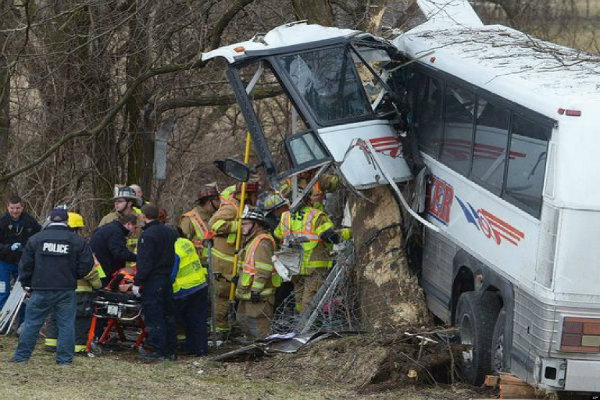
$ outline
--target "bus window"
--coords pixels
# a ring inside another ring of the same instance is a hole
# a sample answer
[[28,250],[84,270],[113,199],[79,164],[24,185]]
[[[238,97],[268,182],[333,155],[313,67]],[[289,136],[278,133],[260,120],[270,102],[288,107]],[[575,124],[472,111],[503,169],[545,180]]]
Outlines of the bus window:
[[471,156],[475,102],[475,97],[473,93],[467,90],[457,87],[451,85],[447,85],[446,90],[445,104],[444,135],[440,160],[449,167],[461,174],[467,176],[469,172],[471,163]]
[[441,82],[425,75],[419,75],[416,102],[416,123],[418,134],[418,139],[421,150],[437,159],[439,155],[439,150],[443,132],[442,128],[443,88]]
[[360,80],[354,68],[354,62],[343,47],[316,50],[297,54],[278,57],[279,64],[286,70],[296,90],[307,104],[318,121],[323,124],[330,124],[335,121],[371,116],[372,110],[368,99],[365,94]]
[[506,187],[503,196],[506,200],[534,216],[539,217],[541,211],[543,187],[548,143],[551,133],[551,128],[542,126],[515,113],[514,112],[511,127],[511,136]]
[[499,196],[501,192],[504,178],[504,175],[510,113],[508,109],[498,106],[480,98],[478,103],[473,161],[471,173],[471,179],[493,193]]

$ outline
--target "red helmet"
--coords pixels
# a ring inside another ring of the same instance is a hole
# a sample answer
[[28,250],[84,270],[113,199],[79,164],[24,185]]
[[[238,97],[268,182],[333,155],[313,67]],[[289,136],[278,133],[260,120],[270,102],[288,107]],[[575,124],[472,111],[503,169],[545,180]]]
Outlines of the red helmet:
[[219,193],[217,189],[215,187],[211,186],[206,186],[201,189],[198,194],[197,199],[199,201],[209,198],[217,198],[219,197]]
[[[249,193],[258,193],[260,190],[260,186],[259,182],[246,182],[246,192]],[[241,182],[236,184],[236,193],[240,193],[242,189],[242,184]]]

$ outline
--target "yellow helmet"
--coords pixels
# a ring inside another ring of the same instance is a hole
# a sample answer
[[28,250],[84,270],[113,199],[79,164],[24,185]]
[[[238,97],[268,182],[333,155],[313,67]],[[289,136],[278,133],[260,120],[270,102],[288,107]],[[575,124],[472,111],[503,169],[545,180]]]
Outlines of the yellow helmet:
[[75,229],[76,228],[80,228],[85,226],[83,217],[80,214],[72,212],[68,212],[68,219],[67,223],[69,228]]

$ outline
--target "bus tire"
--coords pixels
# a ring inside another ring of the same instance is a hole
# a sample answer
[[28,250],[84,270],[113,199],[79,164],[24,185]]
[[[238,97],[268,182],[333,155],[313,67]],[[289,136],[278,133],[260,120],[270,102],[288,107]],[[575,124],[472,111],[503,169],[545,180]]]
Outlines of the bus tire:
[[506,313],[503,307],[498,314],[496,321],[492,338],[491,353],[491,371],[496,374],[506,371],[505,358],[506,347],[505,340],[505,325]]
[[474,292],[465,292],[459,297],[455,319],[455,326],[459,329],[460,343],[467,346],[463,351],[458,363],[464,379],[467,383],[478,386],[482,384],[486,374],[490,373],[491,359],[491,347],[496,317],[500,308],[500,302],[496,294],[492,292],[486,292],[481,294]]

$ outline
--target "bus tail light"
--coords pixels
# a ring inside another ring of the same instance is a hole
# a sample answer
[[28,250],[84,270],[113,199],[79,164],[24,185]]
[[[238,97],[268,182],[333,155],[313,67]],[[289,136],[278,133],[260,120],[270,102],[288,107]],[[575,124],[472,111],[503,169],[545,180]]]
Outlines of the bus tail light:
[[563,322],[561,344],[560,350],[567,352],[600,352],[600,318],[590,318],[564,317]]
[[559,108],[558,110],[558,114],[561,115],[572,116],[576,117],[580,117],[582,114],[583,113],[579,110],[567,109]]

